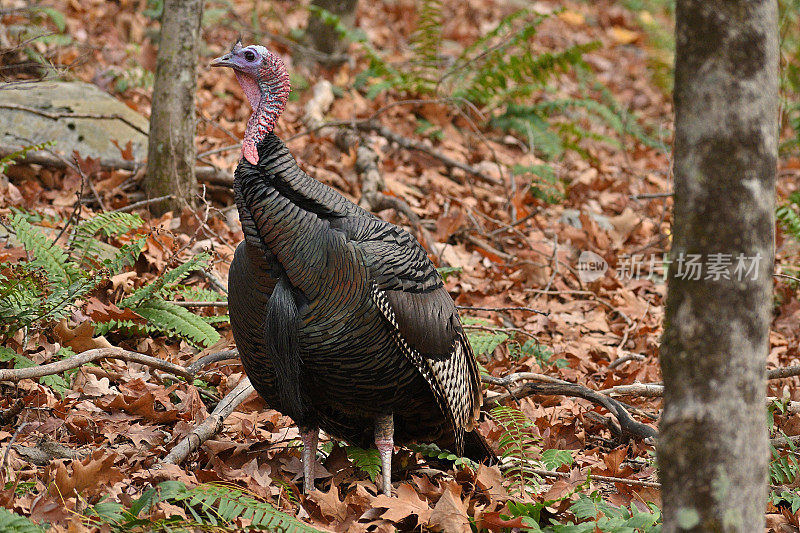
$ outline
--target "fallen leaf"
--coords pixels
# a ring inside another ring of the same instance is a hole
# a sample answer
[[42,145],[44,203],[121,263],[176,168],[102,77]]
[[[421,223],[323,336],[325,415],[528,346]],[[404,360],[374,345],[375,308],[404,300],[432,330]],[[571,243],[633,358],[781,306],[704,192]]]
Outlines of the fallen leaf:
[[510,496],[502,484],[503,477],[498,466],[489,466],[481,464],[478,469],[475,482],[478,488],[486,493],[490,500],[501,501],[506,501],[510,499]]
[[460,498],[460,487],[455,483],[447,485],[441,497],[437,503],[430,517],[428,525],[432,531],[443,531],[447,533],[470,533],[471,530],[466,508]]
[[345,519],[347,515],[347,505],[339,499],[338,487],[332,483],[329,491],[325,493],[317,489],[308,494],[308,498],[318,506],[322,515],[327,518],[341,521]]
[[636,41],[640,38],[640,33],[626,29],[618,26],[613,26],[609,31],[611,36],[617,44],[623,44],[621,45],[631,44]]
[[410,484],[404,483],[397,488],[396,497],[389,497],[385,495],[380,495],[373,500],[372,505],[375,507],[384,507],[388,510],[380,517],[394,522],[399,522],[412,515],[417,517],[417,524],[426,524],[432,512],[427,501],[421,498]]
[[50,465],[45,471],[45,478],[51,481],[47,491],[53,498],[67,498],[75,493],[92,496],[103,492],[105,488],[126,478],[121,471],[113,466],[117,455],[112,453],[108,454],[103,450],[97,450],[82,461],[73,461],[68,467],[63,460],[59,460]]
[[83,322],[74,328],[68,328],[66,320],[63,320],[54,327],[54,332],[62,344],[67,346],[77,353],[81,353],[90,349],[105,348],[113,347],[104,336],[94,337],[94,326],[92,322],[87,320]]
[[565,10],[558,14],[558,17],[562,20],[573,26],[577,26],[581,25],[585,23],[585,17],[582,13],[571,10]]

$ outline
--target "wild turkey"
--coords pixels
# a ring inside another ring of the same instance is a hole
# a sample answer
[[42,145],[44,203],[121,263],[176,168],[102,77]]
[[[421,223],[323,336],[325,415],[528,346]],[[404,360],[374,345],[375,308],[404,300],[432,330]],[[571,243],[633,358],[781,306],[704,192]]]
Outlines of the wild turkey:
[[314,489],[313,463],[320,428],[333,437],[366,449],[374,439],[382,460],[382,492],[390,494],[391,457],[394,443],[434,442],[480,461],[495,457],[474,429],[482,399],[477,365],[452,300],[424,250],[409,233],[374,216],[302,171],[284,144],[271,132],[286,103],[290,89],[289,76],[280,58],[262,46],[243,46],[238,41],[230,52],[214,60],[210,65],[232,68],[253,109],[245,131],[240,162],[235,172],[234,193],[245,237],[236,250],[229,274],[229,308],[233,333],[245,370],[257,392],[274,408],[291,417],[299,426],[303,443],[304,491]]

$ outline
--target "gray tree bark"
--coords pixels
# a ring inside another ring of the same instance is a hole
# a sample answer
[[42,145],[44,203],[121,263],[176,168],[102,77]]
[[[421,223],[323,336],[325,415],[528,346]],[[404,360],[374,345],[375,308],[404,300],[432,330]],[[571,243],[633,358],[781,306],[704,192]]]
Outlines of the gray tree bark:
[[146,194],[151,198],[174,194],[175,199],[152,205],[151,210],[158,214],[178,207],[184,202],[192,203],[197,184],[194,169],[196,153],[194,141],[196,128],[194,103],[196,83],[197,53],[203,7],[203,0],[165,0],[161,23],[156,72],[150,124],[147,170],[143,184]]
[[[661,360],[665,389],[658,453],[664,512],[664,531],[715,531],[751,533],[764,530],[769,455],[765,411],[765,369],[771,313],[774,242],[774,203],[777,154],[778,71],[777,0],[678,0],[676,13],[675,128],[674,163],[675,185],[674,232]],[[695,254],[702,267],[699,277],[689,264]]]

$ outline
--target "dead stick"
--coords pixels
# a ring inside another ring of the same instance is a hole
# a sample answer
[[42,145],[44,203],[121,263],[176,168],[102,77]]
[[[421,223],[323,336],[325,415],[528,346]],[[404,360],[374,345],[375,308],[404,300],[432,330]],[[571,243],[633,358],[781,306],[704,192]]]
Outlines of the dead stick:
[[646,439],[654,439],[658,436],[655,429],[633,419],[625,408],[617,401],[599,392],[577,384],[565,383],[529,383],[524,384],[508,393],[487,399],[484,405],[488,409],[498,406],[510,399],[516,399],[533,395],[562,395],[582,398],[602,406],[615,416],[618,421],[623,432],[631,436]]
[[202,444],[217,433],[222,430],[225,419],[245,400],[255,391],[250,382],[249,378],[245,377],[240,381],[238,385],[223,398],[209,416],[186,436],[182,441],[177,444],[163,460],[163,464],[180,464],[193,452],[197,450]]

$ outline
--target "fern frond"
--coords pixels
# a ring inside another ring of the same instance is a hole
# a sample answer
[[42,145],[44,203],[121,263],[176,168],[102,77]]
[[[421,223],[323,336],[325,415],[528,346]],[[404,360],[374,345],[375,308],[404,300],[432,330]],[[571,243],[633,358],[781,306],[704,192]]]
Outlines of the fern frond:
[[496,348],[510,338],[507,334],[499,332],[496,333],[478,330],[471,330],[467,332],[467,337],[473,349],[474,355],[492,354]]
[[169,270],[149,284],[138,289],[120,303],[120,307],[129,307],[134,308],[140,303],[145,301],[155,296],[165,287],[181,281],[193,271],[197,269],[206,267],[211,254],[203,253],[193,257],[188,261],[171,270]]
[[25,517],[19,515],[7,509],[0,507],[0,531],[7,533],[43,533],[45,530]]
[[800,215],[796,210],[795,204],[790,202],[779,206],[776,210],[776,216],[782,228],[797,241],[800,242]]
[[416,67],[414,89],[417,93],[428,93],[433,91],[439,76],[439,50],[442,39],[442,28],[444,20],[442,0],[420,0],[418,4],[418,20],[416,29],[411,37],[411,46],[415,53],[416,59],[420,64]]
[[117,249],[100,241],[95,237],[99,234],[108,237],[121,235],[142,225],[144,221],[137,215],[128,213],[110,212],[105,212],[95,216],[91,219],[80,222],[76,227],[70,240],[69,247],[72,252],[72,256],[81,264],[87,263],[93,266],[100,266],[102,257],[115,254]]
[[40,143],[24,147],[1,158],[0,159],[0,174],[4,174],[8,168],[10,166],[17,160],[23,158],[31,151],[38,151],[53,146],[54,142],[50,141]]
[[419,443],[407,446],[412,450],[419,453],[426,457],[441,459],[453,462],[456,467],[466,466],[476,470],[478,466],[476,462],[467,457],[461,457],[453,453],[448,450],[444,450],[434,443]]
[[110,271],[111,275],[119,274],[125,268],[133,265],[136,261],[144,248],[147,236],[142,236],[132,240],[119,248],[116,254],[113,258],[104,261],[104,267]]
[[292,516],[277,510],[272,505],[261,501],[233,485],[214,483],[203,484],[190,489],[178,481],[164,481],[157,488],[159,493],[158,500],[182,505],[199,523],[231,527],[233,521],[240,518],[251,521],[251,528],[270,531],[282,531],[296,533],[320,533],[318,530]]
[[88,220],[82,221],[76,226],[76,235],[94,236],[100,233],[108,237],[122,235],[135,228],[141,227],[144,222],[140,216],[135,214],[122,212],[103,212]]
[[21,242],[27,251],[33,254],[35,259],[30,263],[30,267],[40,267],[44,269],[48,276],[51,283],[69,284],[78,277],[79,271],[69,260],[65,252],[44,235],[41,231],[30,224],[24,215],[16,214],[11,217],[11,224],[16,234],[17,239]]
[[176,305],[159,299],[151,299],[133,308],[136,313],[148,320],[147,325],[157,331],[175,334],[183,337],[196,345],[209,346],[219,341],[220,337],[219,333],[199,316],[192,313],[185,308]]
[[366,473],[372,482],[376,481],[378,476],[381,472],[381,460],[378,450],[373,448],[368,449],[364,449],[353,446],[346,446],[347,456],[354,465]]
[[534,427],[521,411],[513,407],[499,406],[492,409],[489,415],[504,429],[499,441],[499,447],[502,459],[508,466],[507,473],[515,479],[512,488],[521,494],[536,491],[540,485],[541,477],[534,471],[543,465],[536,459],[539,452],[539,439],[534,432]]

